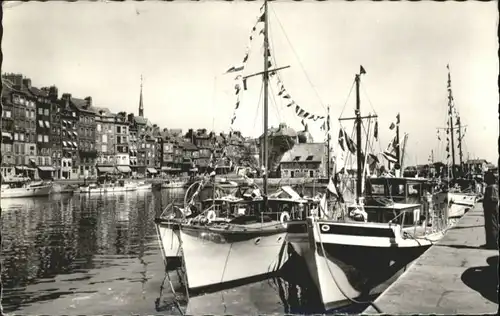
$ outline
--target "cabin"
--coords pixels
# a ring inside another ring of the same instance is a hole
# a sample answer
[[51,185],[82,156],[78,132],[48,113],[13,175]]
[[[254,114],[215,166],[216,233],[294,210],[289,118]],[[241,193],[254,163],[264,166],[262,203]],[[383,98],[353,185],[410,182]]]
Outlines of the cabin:
[[[428,179],[418,178],[403,178],[381,177],[377,178],[368,178],[366,182],[365,193],[366,191],[365,210],[368,215],[368,221],[373,222],[388,222],[393,220],[398,216],[400,220],[395,220],[394,223],[403,223],[404,226],[412,226],[421,220],[421,215],[426,216],[429,210],[429,206],[425,197],[426,192],[431,192],[432,188]],[[407,212],[402,216],[401,212]]]

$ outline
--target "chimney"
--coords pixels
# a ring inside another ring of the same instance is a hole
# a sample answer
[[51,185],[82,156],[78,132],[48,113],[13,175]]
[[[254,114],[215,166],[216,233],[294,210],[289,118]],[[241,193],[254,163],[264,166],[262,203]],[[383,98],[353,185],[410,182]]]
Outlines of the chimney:
[[29,89],[31,89],[32,85],[31,84],[31,79],[27,78],[26,78],[22,80],[24,86],[25,86]]
[[86,103],[86,107],[87,109],[91,107],[92,107],[92,97],[89,96],[85,98]]
[[65,100],[65,107],[68,108],[70,107],[71,94],[67,93],[63,93],[62,95],[62,99]]
[[58,88],[55,86],[51,86],[49,89],[49,98],[54,101],[58,99]]

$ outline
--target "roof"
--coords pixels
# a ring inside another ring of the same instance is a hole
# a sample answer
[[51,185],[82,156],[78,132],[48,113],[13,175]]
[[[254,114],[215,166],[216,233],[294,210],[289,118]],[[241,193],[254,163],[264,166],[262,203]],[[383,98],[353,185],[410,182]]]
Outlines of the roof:
[[37,96],[48,97],[49,94],[45,91],[37,88],[35,87],[31,87],[29,90],[35,95]]
[[197,146],[196,146],[190,142],[188,142],[184,141],[183,144],[184,149],[189,150],[195,151],[198,150]]
[[[268,129],[268,137],[288,136],[289,137],[297,137],[298,135],[296,131],[282,123],[278,128],[272,127]],[[263,134],[258,138],[263,138],[265,134]]]
[[289,162],[319,162],[323,161],[323,158],[325,154],[325,143],[300,143],[302,144],[297,144],[293,146],[290,150],[285,153],[281,159],[280,163]]
[[102,112],[102,115],[110,117],[114,117],[115,115],[115,114],[111,112],[108,108],[102,107],[93,107],[93,108],[96,113],[96,114],[101,115],[100,112]]
[[136,124],[143,125],[151,125],[151,124],[148,119],[140,116],[134,116],[134,122],[135,120]]

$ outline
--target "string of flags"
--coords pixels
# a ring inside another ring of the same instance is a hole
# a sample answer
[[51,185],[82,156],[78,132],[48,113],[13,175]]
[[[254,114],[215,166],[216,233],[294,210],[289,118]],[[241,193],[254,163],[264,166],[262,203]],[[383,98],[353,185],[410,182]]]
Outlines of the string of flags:
[[[258,29],[260,28],[259,35],[264,33],[263,22],[265,22],[265,18],[264,5],[260,9],[260,13],[254,25],[251,30],[248,43],[246,48],[244,57],[241,64],[234,66],[230,67],[226,72],[226,74],[230,73],[234,73],[241,72],[245,69],[249,56],[252,42],[256,35]],[[235,86],[236,104],[231,119],[230,130],[233,131],[233,125],[236,119],[236,112],[240,105],[241,90],[247,90],[246,79],[239,73],[235,78]]]
[[383,157],[390,162],[395,163],[397,163],[396,149],[398,145],[397,134],[392,141],[389,144],[387,148],[382,154]]
[[400,125],[400,114],[398,113],[396,117],[396,122],[394,122],[396,123],[392,122],[389,128],[391,130],[392,130],[396,127]]

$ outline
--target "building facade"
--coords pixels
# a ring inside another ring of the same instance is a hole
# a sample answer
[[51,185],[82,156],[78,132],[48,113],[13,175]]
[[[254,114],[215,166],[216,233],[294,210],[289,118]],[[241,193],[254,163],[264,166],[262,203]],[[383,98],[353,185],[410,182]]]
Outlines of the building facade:
[[66,179],[75,179],[79,177],[79,170],[80,160],[78,148],[79,140],[77,126],[79,120],[78,116],[78,112],[76,108],[72,106],[71,100],[72,96],[68,93],[64,93],[61,98],[60,103],[59,101],[60,110],[56,118],[61,121],[61,145],[62,149],[61,168],[61,178]]
[[130,161],[129,146],[128,142],[129,134],[129,125],[127,120],[127,116],[125,112],[119,112],[115,117],[115,127],[114,131],[115,145],[115,159],[116,167],[119,173],[126,175],[131,175]]
[[52,165],[52,156],[51,117],[52,103],[49,97],[49,93],[45,90],[40,90],[36,88],[32,87],[32,91],[36,98],[36,115],[37,153],[38,157],[37,161],[38,177],[45,180],[53,179],[55,175],[55,170]]
[[80,163],[79,168],[79,177],[82,178],[95,177],[97,173],[95,168],[97,159],[96,140],[96,112],[92,105],[92,97],[87,97],[83,99],[72,98],[72,103],[78,112],[78,143]]
[[282,156],[280,163],[281,178],[302,178],[325,177],[327,176],[327,166],[328,154],[327,149],[324,143],[300,143],[295,145]]
[[116,164],[115,157],[115,138],[114,134],[115,126],[115,114],[111,113],[108,108],[96,108],[96,115],[95,120],[96,124],[95,137],[95,144],[97,152],[96,167],[98,174],[110,173],[114,173]]

